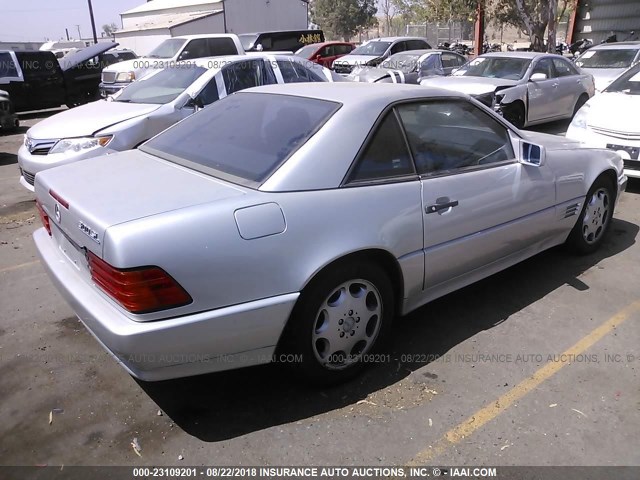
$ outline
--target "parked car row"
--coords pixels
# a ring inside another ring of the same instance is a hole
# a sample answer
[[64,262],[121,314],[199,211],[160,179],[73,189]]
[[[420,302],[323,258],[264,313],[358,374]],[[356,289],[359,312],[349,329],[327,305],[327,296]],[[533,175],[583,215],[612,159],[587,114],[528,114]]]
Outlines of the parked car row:
[[342,78],[323,67],[311,68],[298,57],[263,53],[250,56],[238,55],[195,60],[179,64],[177,68],[157,69],[105,100],[98,101],[59,113],[41,121],[27,132],[23,146],[18,150],[18,158],[21,174],[20,183],[33,192],[35,175],[44,170],[83,159],[96,157],[134,148],[167,128],[208,105],[237,91],[257,86],[282,83],[342,81]]

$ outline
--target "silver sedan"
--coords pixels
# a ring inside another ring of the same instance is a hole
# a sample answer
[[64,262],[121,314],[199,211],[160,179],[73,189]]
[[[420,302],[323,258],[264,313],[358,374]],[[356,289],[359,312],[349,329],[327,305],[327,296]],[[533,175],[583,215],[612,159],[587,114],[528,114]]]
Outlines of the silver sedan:
[[450,77],[438,78],[428,78],[421,81],[421,85],[440,87],[468,94],[500,113],[518,128],[572,117],[595,93],[593,76],[583,72],[570,61],[562,56],[552,54],[528,52],[509,52],[507,53],[490,53],[479,56],[455,72]]
[[52,280],[86,326],[131,374],[145,380],[159,380],[264,363],[284,358],[300,373],[319,381],[340,381],[354,374],[383,348],[395,317],[563,242],[582,254],[598,249],[610,227],[615,204],[626,185],[621,158],[614,151],[594,149],[576,150],[577,144],[551,135],[520,132],[494,112],[464,95],[412,85],[321,83],[263,87],[229,96],[163,132],[138,149],[45,171],[36,177],[35,189],[44,227],[34,232],[35,243]]

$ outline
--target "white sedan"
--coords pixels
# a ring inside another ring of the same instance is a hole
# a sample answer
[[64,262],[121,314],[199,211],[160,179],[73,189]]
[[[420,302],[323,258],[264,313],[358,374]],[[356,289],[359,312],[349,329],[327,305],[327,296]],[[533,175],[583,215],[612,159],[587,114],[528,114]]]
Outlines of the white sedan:
[[594,97],[586,104],[580,110],[575,116],[567,131],[567,138],[580,141],[586,146],[596,148],[605,148],[616,151],[624,160],[626,176],[640,178],[640,124],[638,120],[638,112],[640,108],[640,64],[636,64],[617,79],[599,95]]

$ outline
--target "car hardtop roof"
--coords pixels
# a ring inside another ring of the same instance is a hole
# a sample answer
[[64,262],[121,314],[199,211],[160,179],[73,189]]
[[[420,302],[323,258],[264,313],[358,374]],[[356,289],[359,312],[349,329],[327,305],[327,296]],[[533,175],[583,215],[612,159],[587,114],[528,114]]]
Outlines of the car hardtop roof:
[[398,52],[392,55],[393,56],[405,54],[422,55],[424,55],[430,53],[443,53],[441,52],[456,53],[447,50],[435,49],[416,49],[414,50],[408,50],[400,52]]
[[224,66],[224,64],[232,63],[238,61],[249,61],[257,58],[283,60],[292,60],[300,62],[305,61],[296,55],[276,54],[269,52],[252,52],[251,55],[245,54],[228,55],[207,57],[200,58],[182,61],[181,64],[194,64],[197,66],[205,68],[219,68],[219,66]]
[[597,49],[595,50],[606,49],[640,49],[640,41],[627,41],[623,42],[618,42],[595,45],[586,51]]
[[357,106],[366,103],[379,103],[386,104],[414,98],[435,97],[452,97],[467,98],[464,94],[444,89],[406,84],[343,82],[332,83],[328,82],[310,82],[306,83],[281,84],[256,87],[242,91],[252,93],[265,93],[304,97],[341,103],[346,106]]
[[220,38],[237,37],[237,35],[232,33],[219,33],[217,34],[202,34],[182,35],[169,38],[172,39],[182,39],[189,40],[193,39],[212,38]]
[[367,43],[375,41],[377,41],[394,42],[402,40],[421,40],[426,42],[426,38],[422,37],[404,36],[398,36],[394,37],[383,37],[373,38],[363,43]]
[[559,55],[545,52],[520,52],[517,51],[513,52],[496,52],[486,53],[479,56],[485,58],[492,57],[515,58],[533,59],[545,56],[563,57]]

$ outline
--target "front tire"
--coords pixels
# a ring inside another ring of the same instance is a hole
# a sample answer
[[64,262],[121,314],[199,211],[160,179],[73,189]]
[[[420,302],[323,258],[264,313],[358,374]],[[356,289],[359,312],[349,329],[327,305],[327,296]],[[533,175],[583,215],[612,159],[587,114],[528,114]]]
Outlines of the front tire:
[[519,100],[513,103],[503,107],[503,114],[505,119],[511,123],[517,128],[520,129],[524,128],[526,121],[526,113],[524,105]]
[[591,187],[586,197],[585,204],[578,219],[567,240],[567,245],[580,254],[589,254],[595,252],[601,245],[610,226],[613,214],[613,210],[615,205],[615,191],[611,181],[604,177],[599,177]]
[[367,356],[379,352],[387,340],[394,313],[394,292],[386,272],[376,264],[358,263],[350,263],[332,267],[321,273],[303,291],[289,321],[283,342],[284,351],[297,355],[298,362],[290,365],[306,380],[323,385],[342,382],[359,373],[365,365]]

